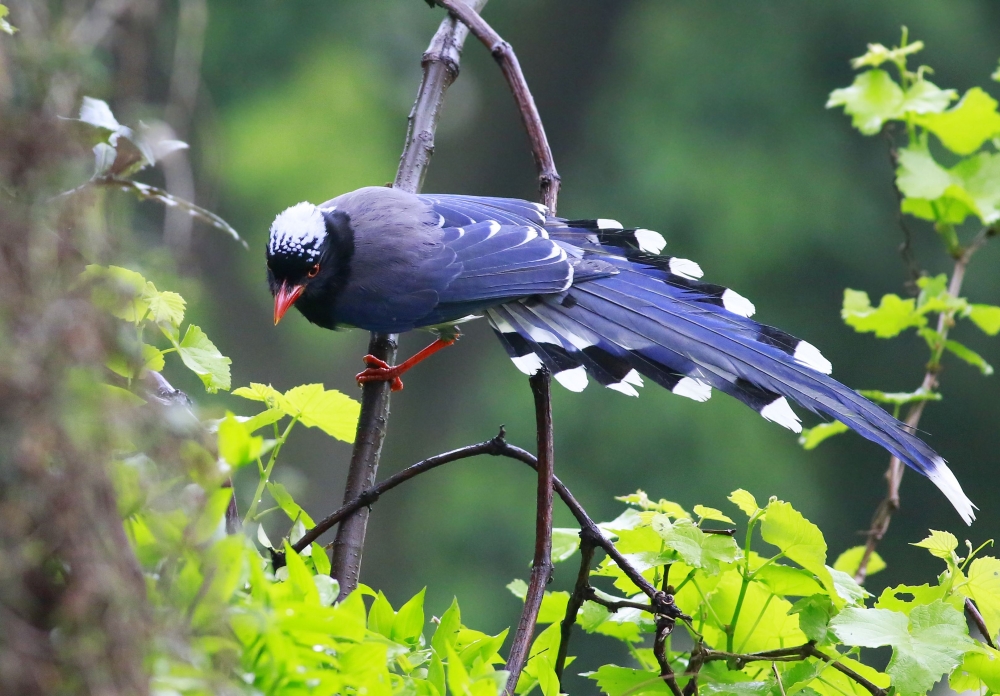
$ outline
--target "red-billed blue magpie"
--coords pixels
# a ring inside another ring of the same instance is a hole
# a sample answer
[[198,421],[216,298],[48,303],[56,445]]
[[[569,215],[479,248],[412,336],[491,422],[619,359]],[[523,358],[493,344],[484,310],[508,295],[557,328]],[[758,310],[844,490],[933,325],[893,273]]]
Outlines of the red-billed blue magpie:
[[647,377],[676,394],[705,402],[714,388],[736,398],[768,420],[799,433],[800,421],[785,399],[837,419],[935,482],[968,524],[973,520],[975,508],[942,458],[886,411],[830,377],[831,365],[813,345],[775,328],[751,320],[755,306],[733,290],[700,281],[702,270],[694,261],[660,254],[666,244],[659,232],[624,227],[614,219],[568,220],[551,215],[545,206],[521,200],[454,195],[416,195],[390,188],[366,187],[318,205],[300,203],[279,214],[271,226],[267,250],[268,281],[275,300],[275,324],[293,304],[311,322],[325,328],[356,327],[370,331],[398,333],[420,328],[437,331],[438,341],[394,368],[369,355],[357,381],[392,381],[394,390],[403,387],[398,376],[428,355],[455,341],[460,322],[485,315],[517,368],[530,375],[545,365],[561,385],[574,392],[584,389],[590,379],[632,397]]

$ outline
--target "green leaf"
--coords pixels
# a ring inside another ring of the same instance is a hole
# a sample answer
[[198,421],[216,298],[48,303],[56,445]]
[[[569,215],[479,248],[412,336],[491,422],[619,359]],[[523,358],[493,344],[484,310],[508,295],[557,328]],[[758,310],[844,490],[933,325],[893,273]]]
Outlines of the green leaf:
[[1000,333],[1000,307],[980,304],[972,304],[968,312],[968,317],[985,333],[992,336]]
[[0,3],[0,30],[12,36],[17,31],[17,28],[12,26],[5,18],[9,12],[8,8]]
[[162,371],[165,366],[164,353],[155,347],[144,343],[142,347],[143,368],[156,372]]
[[842,105],[846,114],[852,116],[852,125],[865,135],[873,135],[880,131],[885,121],[900,118],[904,101],[904,91],[884,70],[872,69],[857,76],[850,87],[833,90],[826,104],[826,109]]
[[[833,566],[836,570],[846,573],[849,575],[854,576],[859,569],[865,550],[865,546],[855,546],[841,553],[836,560]],[[873,575],[881,571],[886,568],[886,564],[880,555],[875,550],[871,554],[867,568],[867,576]]]
[[392,640],[403,643],[416,643],[422,634],[424,622],[424,600],[426,587],[402,606],[396,615],[392,625],[391,636]]
[[569,592],[563,591],[548,591],[544,593],[538,616],[536,623],[541,624],[547,624],[561,622],[565,617],[570,596]]
[[575,528],[552,528],[552,549],[551,554],[553,563],[557,563],[567,560],[580,547],[580,530]]
[[971,651],[966,654],[961,665],[952,675],[949,681],[949,686],[955,691],[959,693],[975,692],[980,694],[983,684],[993,693],[1000,692],[1000,652],[990,647],[980,645],[978,651]]
[[809,639],[820,644],[832,642],[830,632],[830,620],[838,611],[826,594],[816,594],[800,600],[793,605],[790,613],[799,615],[799,628]]
[[583,675],[596,682],[601,691],[610,696],[640,696],[644,694],[670,693],[670,689],[657,672],[653,672],[610,665],[604,665],[596,671]]
[[147,298],[149,305],[149,315],[154,322],[167,324],[177,329],[183,321],[186,305],[184,298],[177,293],[168,291],[157,291]]
[[232,413],[227,412],[225,417],[220,421],[218,429],[218,450],[220,455],[233,469],[237,469],[248,463],[255,461],[261,453],[263,445],[263,438],[250,435],[244,425],[235,418]]
[[[329,557],[326,550],[316,542],[311,543],[312,552],[311,556],[316,570],[317,576],[329,576],[331,571],[331,565]],[[339,586],[335,596],[339,593]]]
[[905,392],[893,393],[876,390],[859,390],[860,394],[873,401],[897,405],[903,405],[923,401],[939,401],[942,397],[942,394],[925,390],[922,387],[913,392]]
[[78,118],[82,122],[98,128],[100,128],[114,132],[120,129],[121,125],[114,116],[108,104],[102,100],[84,96],[82,99],[81,107]]
[[178,351],[184,364],[201,379],[209,393],[216,393],[219,389],[228,390],[231,384],[230,369],[231,360],[223,355],[200,328],[194,325],[189,325],[182,340],[178,346]]
[[776,563],[772,563],[754,572],[754,579],[766,585],[771,592],[780,596],[808,596],[825,590],[816,580],[810,572],[797,568]]
[[903,113],[928,114],[936,114],[944,111],[953,100],[957,98],[957,92],[952,89],[943,90],[927,80],[921,79],[913,83],[906,92],[901,109]]
[[306,528],[311,528],[315,526],[313,519],[305,511],[302,507],[297,504],[287,490],[283,484],[272,482],[268,482],[267,487],[275,501],[292,522],[301,521]]
[[376,596],[369,612],[368,619],[368,629],[374,632],[381,634],[387,638],[391,638],[392,630],[396,614],[384,594],[380,591]]
[[249,434],[265,426],[270,425],[282,419],[286,415],[284,411],[280,409],[269,409],[251,417],[237,417],[237,418]]
[[824,441],[829,438],[842,433],[846,432],[850,429],[840,421],[832,421],[828,423],[822,423],[812,428],[803,429],[798,441],[801,446],[806,450],[811,450],[815,448]]
[[738,507],[749,517],[753,517],[760,509],[753,495],[744,489],[737,489],[728,496],[728,500]]
[[979,354],[956,341],[950,339],[945,341],[945,348],[950,352],[969,364],[979,368],[982,374],[986,376],[993,374],[994,370],[992,366],[988,363]]
[[269,408],[279,408],[286,413],[291,409],[285,401],[283,394],[275,389],[270,385],[265,385],[258,383],[251,383],[249,387],[240,387],[233,391],[232,394],[246,399],[263,402],[267,404]]
[[958,540],[952,533],[934,530],[930,530],[930,535],[920,542],[912,543],[909,545],[927,549],[934,556],[942,559],[949,560],[955,559],[955,551],[958,546]]
[[217,535],[224,536],[225,532],[224,517],[233,494],[231,488],[220,488],[213,491],[208,495],[202,508],[193,522],[192,540],[197,544],[205,543]]
[[957,590],[974,601],[982,614],[991,638],[995,638],[1000,630],[1000,560],[994,557],[986,556],[972,560],[968,570],[967,582],[958,586]]
[[923,50],[924,44],[921,40],[906,44],[904,34],[904,45],[890,49],[879,43],[868,44],[868,51],[863,55],[851,60],[851,65],[855,70],[866,66],[877,67],[886,62],[906,64],[906,57]]
[[1000,134],[1000,116],[997,112],[998,102],[979,87],[973,87],[966,93],[955,107],[942,113],[928,113],[916,118],[915,122],[936,135],[944,146],[959,155],[969,155],[979,149],[984,142]]
[[693,509],[694,513],[702,520],[709,520],[723,522],[731,524],[735,524],[733,520],[717,509],[700,505],[695,505]]
[[441,617],[437,627],[431,640],[432,646],[436,653],[442,655],[446,654],[446,648],[455,642],[458,632],[461,628],[461,620],[460,609],[456,598],[454,598],[448,609]]
[[349,443],[353,443],[360,413],[360,403],[336,390],[325,390],[322,384],[308,384],[293,388],[283,395],[289,409],[289,415],[298,416],[301,423],[309,427],[317,427],[333,437]]
[[638,490],[636,493],[617,497],[615,499],[637,507],[643,510],[660,512],[674,518],[686,518],[690,519],[690,514],[685,511],[683,507],[676,503],[662,499],[656,502],[652,501],[644,491]]
[[924,219],[947,224],[960,224],[969,215],[977,215],[984,224],[991,224],[1000,218],[1000,155],[986,152],[963,159],[950,169],[944,169],[933,160],[925,145],[916,144],[900,151],[897,173],[897,186],[906,197],[901,206],[902,211]]
[[925,584],[920,586],[900,585],[883,590],[876,603],[874,608],[892,610],[909,616],[913,609],[918,606],[931,604],[935,601],[945,599],[948,589],[940,585],[932,586]]
[[672,523],[667,515],[655,514],[651,522],[652,528],[660,537],[668,548],[673,549],[686,564],[694,568],[704,568],[711,574],[719,573],[721,563],[731,563],[741,557],[741,551],[733,538],[727,535],[707,534],[687,519],[680,519]]
[[826,567],[827,544],[819,528],[807,520],[788,503],[777,501],[768,505],[761,527],[761,534],[764,541],[778,547],[786,557],[817,576],[831,594],[836,592],[831,574]]
[[96,265],[88,265],[80,276],[81,281],[93,282],[91,301],[95,306],[108,312],[118,318],[135,323],[141,322],[147,315],[149,308],[148,296],[156,292],[155,288],[140,273],[116,266],[103,267]]
[[952,607],[939,600],[931,604],[914,607],[908,619],[903,613],[882,609],[847,608],[831,620],[831,629],[845,644],[871,648],[891,645],[894,653],[886,671],[892,678],[893,684],[901,694],[924,694],[942,677],[962,662],[963,655],[976,645],[968,635],[964,617]]
[[916,311],[914,299],[903,300],[895,294],[883,295],[878,309],[871,306],[867,292],[845,289],[841,315],[845,323],[859,332],[874,332],[877,337],[882,338],[894,337],[907,328],[925,326],[927,319]]

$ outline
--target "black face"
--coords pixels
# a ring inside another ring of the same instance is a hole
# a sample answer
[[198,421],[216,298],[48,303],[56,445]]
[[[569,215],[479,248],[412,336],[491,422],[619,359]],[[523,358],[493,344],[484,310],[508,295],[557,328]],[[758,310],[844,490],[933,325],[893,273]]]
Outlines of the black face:
[[295,305],[308,320],[326,328],[335,328],[336,323],[335,310],[337,298],[347,281],[350,271],[350,262],[354,252],[354,236],[349,216],[341,211],[322,212],[326,233],[318,249],[292,241],[275,249],[268,246],[267,253],[268,283],[273,296],[277,299],[284,288],[284,293],[297,292]]

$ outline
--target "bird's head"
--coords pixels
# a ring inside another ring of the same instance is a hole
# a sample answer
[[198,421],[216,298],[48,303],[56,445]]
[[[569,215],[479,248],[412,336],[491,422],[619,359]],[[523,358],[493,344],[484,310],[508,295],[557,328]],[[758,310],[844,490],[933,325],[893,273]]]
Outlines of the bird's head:
[[267,249],[268,282],[274,299],[274,324],[278,323],[291,306],[304,294],[315,295],[328,291],[335,295],[337,280],[343,277],[353,249],[353,239],[347,215],[333,208],[320,208],[307,201],[288,208],[277,216],[271,226]]

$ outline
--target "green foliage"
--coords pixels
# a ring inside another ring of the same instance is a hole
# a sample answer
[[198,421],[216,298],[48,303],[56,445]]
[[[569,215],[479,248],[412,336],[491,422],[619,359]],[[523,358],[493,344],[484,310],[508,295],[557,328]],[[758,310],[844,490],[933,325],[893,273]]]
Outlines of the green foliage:
[[[958,540],[947,532],[934,532],[916,545],[946,564],[934,585],[892,587],[876,600],[852,580],[865,549],[857,547],[844,551],[832,566],[827,565],[827,545],[821,531],[789,503],[772,498],[761,508],[747,491],[737,490],[729,498],[749,519],[745,528],[734,536],[706,533],[701,524],[711,516],[696,521],[672,501],[653,502],[643,491],[621,498],[634,506],[615,520],[598,525],[613,537],[617,548],[657,587],[668,585],[678,607],[692,619],[676,623],[689,636],[693,649],[674,650],[668,636],[665,656],[673,666],[682,690],[688,681],[687,666],[704,663],[699,673],[699,690],[709,693],[742,694],[820,694],[827,696],[868,693],[855,678],[831,667],[831,662],[816,657],[817,651],[881,688],[908,695],[925,693],[945,675],[955,684],[1000,684],[1000,672],[991,659],[997,654],[971,638],[962,614],[965,598],[975,596],[992,636],[1000,630],[1000,560],[989,556],[958,558]],[[585,601],[575,620],[584,631],[614,637],[627,645],[639,666],[606,665],[586,674],[608,696],[670,692],[650,651],[637,646],[657,628],[651,614],[630,607],[611,611],[601,603],[628,600],[644,605],[648,600],[617,565],[607,557],[591,573],[592,580],[610,579],[618,592],[592,591],[598,601]],[[551,624],[534,640],[533,654],[558,651],[557,631],[569,598],[565,591],[545,594],[538,624]],[[863,664],[860,648],[892,647],[892,657],[884,673]],[[519,693],[526,693],[538,683],[546,695],[544,677],[521,678]],[[787,649],[792,658],[772,662],[760,652]],[[884,569],[885,563],[875,554],[869,565],[869,574]],[[522,599],[528,586],[517,580],[508,587]],[[545,674],[546,663],[541,660],[536,674]]]
[[17,28],[12,26],[5,18],[9,13],[9,9],[4,5],[0,4],[0,31],[12,35],[17,31]]
[[[92,303],[132,326],[135,341],[127,341],[122,347],[121,352],[111,357],[107,367],[130,382],[144,370],[161,371],[165,365],[164,355],[176,351],[185,366],[199,377],[207,390],[212,393],[230,388],[230,359],[225,357],[198,326],[189,323],[181,339],[180,329],[184,319],[186,304],[183,298],[176,293],[168,291],[161,292],[139,273],[116,266],[104,267],[90,264],[81,276],[81,280],[90,286]],[[158,333],[169,341],[171,347],[162,349],[146,341],[148,333]]]
[[[925,65],[911,72],[907,59],[924,49],[922,41],[908,43],[908,32],[904,26],[900,46],[890,49],[880,44],[871,44],[867,53],[851,62],[855,69],[866,68],[849,87],[832,91],[827,107],[842,106],[856,128],[867,136],[884,131],[888,124],[901,124],[906,143],[893,151],[901,212],[931,222],[945,250],[958,263],[951,280],[945,275],[919,277],[919,295],[906,300],[895,294],[885,294],[875,307],[865,291],[845,289],[841,314],[845,323],[861,333],[872,333],[879,338],[892,338],[913,327],[929,348],[928,374],[935,376],[946,353],[976,368],[985,376],[993,374],[993,367],[978,353],[948,336],[957,321],[965,318],[989,336],[1000,334],[1000,307],[972,303],[958,294],[971,253],[997,230],[993,226],[1000,220],[1000,153],[995,152],[1000,129],[999,103],[979,87],[970,88],[953,107],[949,107],[959,94],[953,89],[941,89],[925,78],[932,70]],[[902,405],[941,398],[939,393],[923,388],[911,393],[890,393],[874,390],[861,392],[870,399],[893,406],[897,417]],[[805,449],[813,449],[828,438],[848,430],[842,423],[834,422],[804,430],[799,441]],[[971,218],[984,225],[973,242],[962,242],[959,227]],[[879,65],[893,65],[898,80]],[[931,151],[945,149],[944,159]]]

